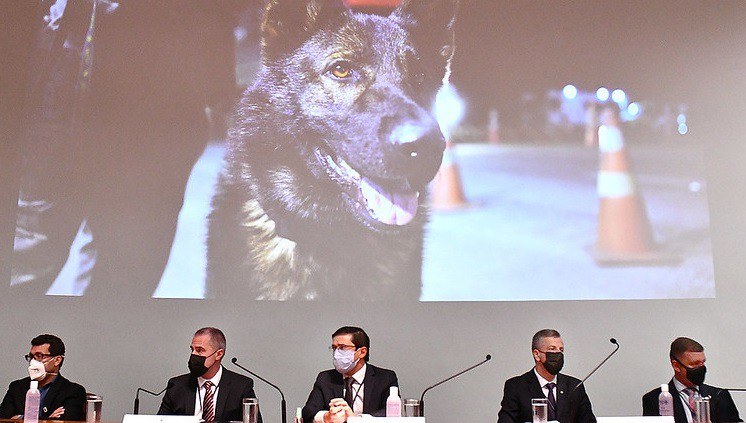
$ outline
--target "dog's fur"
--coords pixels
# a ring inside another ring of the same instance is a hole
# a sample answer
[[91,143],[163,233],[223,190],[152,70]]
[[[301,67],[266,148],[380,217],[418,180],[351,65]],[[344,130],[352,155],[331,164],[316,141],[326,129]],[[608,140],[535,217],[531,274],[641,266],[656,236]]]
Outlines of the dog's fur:
[[[457,0],[407,0],[387,17],[349,11],[334,1],[271,0],[266,8],[262,28],[262,66],[254,84],[245,92],[237,108],[237,120],[230,133],[226,167],[219,182],[208,236],[208,296],[236,295],[258,299],[418,299],[420,294],[425,190],[440,165],[445,141],[430,111],[453,54],[453,26]],[[389,198],[412,206],[411,200],[421,203],[413,219],[385,213],[377,218],[361,188],[361,179],[374,182],[377,192],[394,193]]]

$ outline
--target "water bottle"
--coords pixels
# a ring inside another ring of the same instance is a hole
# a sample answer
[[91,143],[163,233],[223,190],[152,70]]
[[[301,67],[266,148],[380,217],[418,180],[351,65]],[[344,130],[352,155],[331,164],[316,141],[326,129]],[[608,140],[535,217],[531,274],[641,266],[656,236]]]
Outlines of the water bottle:
[[674,416],[673,405],[673,398],[669,391],[669,386],[666,384],[661,384],[661,392],[659,396],[659,416]]
[[297,406],[296,413],[294,420],[294,423],[303,423],[302,412],[302,408]]
[[390,389],[390,394],[386,402],[386,417],[401,417],[401,400],[399,396],[398,387],[392,386]]
[[30,388],[27,392],[25,402],[24,423],[38,423],[38,419],[40,404],[40,393],[38,389],[38,381],[31,381]]

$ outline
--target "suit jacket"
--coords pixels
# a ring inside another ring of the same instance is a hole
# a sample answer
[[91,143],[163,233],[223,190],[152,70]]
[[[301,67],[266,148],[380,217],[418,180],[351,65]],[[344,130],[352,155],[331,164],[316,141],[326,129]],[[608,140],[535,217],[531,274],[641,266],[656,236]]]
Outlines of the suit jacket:
[[[386,401],[389,395],[389,387],[398,386],[397,376],[394,371],[367,364],[365,376],[363,383],[363,413],[375,416],[385,416]],[[328,410],[330,400],[336,398],[343,398],[344,386],[343,375],[333,369],[319,373],[305,405],[302,410],[303,422],[312,423],[315,415],[322,410]]]
[[[243,417],[243,398],[255,398],[252,379],[223,368],[218,391],[217,402],[215,406],[215,421],[227,422],[232,421],[241,421]],[[198,384],[197,377],[190,374],[184,374],[170,379],[158,413],[160,415],[194,415]],[[262,422],[261,412],[259,414],[259,422]]]
[[[498,414],[498,423],[521,423],[533,421],[531,402],[532,398],[546,398],[533,369],[524,374],[505,381],[504,394],[501,404],[501,408]],[[581,380],[559,373],[557,379],[555,390],[557,402],[556,419],[562,423],[595,423],[596,419],[593,413],[591,404],[583,384],[573,391],[573,389]]]
[[[84,387],[70,381],[58,374],[49,387],[40,406],[39,415],[39,420],[47,420],[52,413],[59,407],[64,407],[65,411],[59,420],[72,420],[81,421],[86,419],[86,392]],[[11,382],[0,406],[0,418],[7,419],[25,412],[25,397],[30,385],[31,378],[27,377]]]
[[[723,423],[742,422],[737,409],[729,392],[723,389],[704,384],[699,387],[700,396],[711,396],[711,421],[714,423]],[[642,397],[643,413],[644,416],[659,416],[658,398],[661,392],[659,387],[647,393]],[[674,415],[675,423],[687,423],[687,419],[683,404],[672,379],[669,383],[669,391],[673,397]]]

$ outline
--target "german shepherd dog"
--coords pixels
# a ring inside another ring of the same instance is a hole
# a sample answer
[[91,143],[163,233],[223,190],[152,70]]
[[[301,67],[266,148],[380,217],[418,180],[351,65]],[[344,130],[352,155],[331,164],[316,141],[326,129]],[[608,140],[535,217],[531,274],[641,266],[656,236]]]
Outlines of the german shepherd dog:
[[423,234],[427,218],[424,206],[426,187],[438,170],[446,142],[431,111],[453,56],[453,30],[457,0],[406,0],[387,16],[349,10],[336,1],[308,0],[271,0],[265,8],[262,26],[262,64],[254,83],[243,95],[237,107],[235,122],[230,131],[226,165],[219,181],[211,215],[208,239],[207,296],[283,300],[292,299],[417,300],[420,294]]

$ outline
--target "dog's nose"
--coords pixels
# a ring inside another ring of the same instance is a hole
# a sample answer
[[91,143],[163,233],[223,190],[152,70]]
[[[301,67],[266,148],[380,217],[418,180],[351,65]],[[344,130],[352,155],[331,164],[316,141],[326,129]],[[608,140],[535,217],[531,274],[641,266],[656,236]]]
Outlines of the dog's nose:
[[401,124],[392,129],[390,140],[398,154],[402,165],[402,169],[412,187],[421,187],[428,183],[435,175],[441,163],[445,144],[444,138],[437,126],[425,127],[409,124]]

